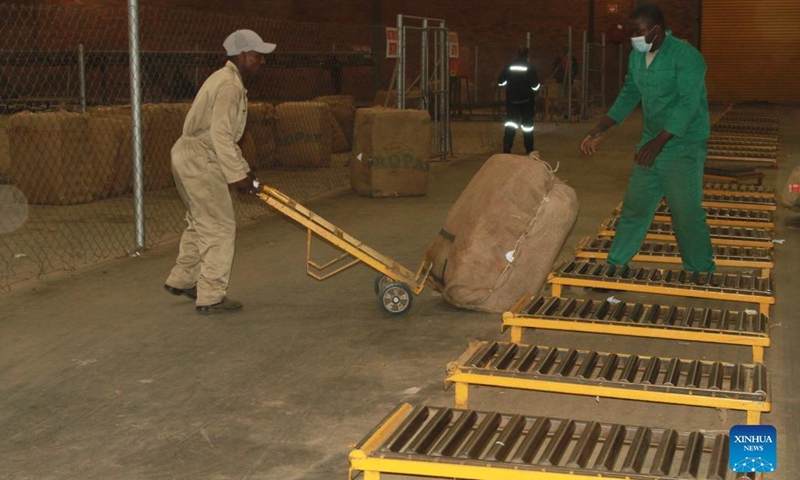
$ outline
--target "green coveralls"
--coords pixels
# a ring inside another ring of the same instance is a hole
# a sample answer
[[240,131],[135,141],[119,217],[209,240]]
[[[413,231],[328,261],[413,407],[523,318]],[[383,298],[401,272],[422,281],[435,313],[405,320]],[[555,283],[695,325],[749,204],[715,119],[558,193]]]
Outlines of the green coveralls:
[[701,53],[687,42],[674,38],[668,30],[665,40],[648,68],[645,61],[645,54],[634,51],[630,54],[628,70],[622,91],[607,115],[619,125],[641,101],[643,114],[643,133],[637,149],[665,130],[674,135],[657,157],[651,169],[634,166],[625,197],[615,238],[608,259],[608,263],[623,267],[637,254],[662,198],[666,198],[671,214],[684,269],[691,271],[714,272],[715,266],[706,215],[702,207],[703,170],[707,152],[707,142],[710,132],[708,104],[704,80],[706,65]]

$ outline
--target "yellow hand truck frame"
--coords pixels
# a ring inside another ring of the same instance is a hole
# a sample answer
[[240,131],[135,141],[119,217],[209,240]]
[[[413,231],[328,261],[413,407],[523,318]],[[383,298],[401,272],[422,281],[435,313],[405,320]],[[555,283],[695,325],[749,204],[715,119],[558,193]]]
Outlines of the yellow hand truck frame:
[[[324,219],[281,192],[254,181],[253,184],[259,198],[267,204],[307,229],[307,255],[306,262],[308,275],[320,281],[327,279],[362,262],[379,273],[374,284],[375,292],[378,296],[378,305],[386,312],[393,315],[403,314],[410,310],[414,295],[420,294],[429,278],[433,262],[426,256],[416,273],[406,268],[390,258],[383,255]],[[323,263],[318,263],[312,259],[312,239],[316,235],[345,253]]]

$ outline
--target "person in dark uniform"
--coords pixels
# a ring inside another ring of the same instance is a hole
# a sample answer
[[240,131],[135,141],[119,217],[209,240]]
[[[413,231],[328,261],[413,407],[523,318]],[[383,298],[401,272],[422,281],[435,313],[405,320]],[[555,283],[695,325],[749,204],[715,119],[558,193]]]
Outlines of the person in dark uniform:
[[534,148],[533,132],[534,128],[534,98],[540,87],[540,83],[535,67],[527,61],[529,49],[521,46],[518,50],[518,57],[505,66],[498,77],[498,85],[506,88],[506,98],[507,114],[504,131],[503,148],[503,153],[510,153],[514,142],[517,128],[522,129],[526,153],[530,154]]

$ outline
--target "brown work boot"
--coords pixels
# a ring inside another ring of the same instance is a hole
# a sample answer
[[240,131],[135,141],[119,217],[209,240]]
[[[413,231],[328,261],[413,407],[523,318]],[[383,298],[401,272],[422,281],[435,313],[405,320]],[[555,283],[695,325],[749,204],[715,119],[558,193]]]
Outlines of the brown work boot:
[[197,313],[206,315],[239,311],[243,308],[243,304],[241,302],[224,297],[221,301],[215,304],[206,306],[196,306]]

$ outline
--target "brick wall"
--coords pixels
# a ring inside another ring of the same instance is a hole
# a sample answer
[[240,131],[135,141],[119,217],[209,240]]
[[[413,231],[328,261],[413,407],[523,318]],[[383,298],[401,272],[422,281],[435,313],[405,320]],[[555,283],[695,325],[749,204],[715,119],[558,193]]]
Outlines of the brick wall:
[[[220,28],[244,28],[263,29],[267,39],[280,43],[292,33],[289,27],[273,27],[274,22],[327,23],[346,25],[395,25],[397,13],[410,15],[445,19],[449,28],[459,34],[460,43],[467,55],[460,59],[473,82],[477,66],[480,98],[484,102],[494,100],[493,81],[505,62],[513,58],[516,47],[525,43],[527,31],[531,33],[531,58],[543,78],[550,77],[554,59],[567,42],[567,28],[573,28],[573,48],[579,60],[582,34],[589,26],[589,0],[505,0],[498,2],[471,0],[449,1],[409,0],[138,0],[143,12],[142,17],[143,49],[215,49],[221,40]],[[676,36],[697,42],[697,0],[659,0],[669,23]],[[595,41],[611,25],[624,21],[641,0],[595,0]],[[373,33],[361,39],[361,34],[351,33],[337,42],[335,29],[326,29],[324,42],[311,35],[303,36],[308,45],[292,44],[293,51],[335,48],[340,51],[352,49],[354,43],[371,44],[378,50],[381,39]],[[122,0],[28,0],[15,2],[21,4],[73,6],[85,8],[98,7],[121,7]],[[619,74],[619,46],[607,49],[607,96],[610,101],[616,93]],[[114,48],[124,48],[125,35],[119,18],[114,18]],[[65,48],[73,48],[74,39],[62,41],[52,35],[41,34],[40,38],[46,38],[46,48],[56,48],[63,42]],[[237,15],[222,21],[224,27],[194,20],[200,16],[207,20],[209,14]],[[87,47],[108,43],[108,39],[82,38]],[[103,35],[104,29],[93,25],[83,36]],[[383,83],[387,83],[393,62],[389,61],[383,68]],[[623,45],[623,59],[627,58],[628,47]],[[153,18],[158,19],[158,25],[153,25]],[[162,15],[167,7],[172,11]],[[478,51],[477,64],[475,57],[476,46]],[[82,31],[77,25],[73,31]]]
[[[512,36],[525,38],[519,32],[535,32],[543,44],[553,37],[561,37],[569,24],[580,32],[588,27],[588,0],[506,0],[494,3],[483,0],[468,0],[433,2],[428,0],[239,0],[139,0],[140,7],[157,7],[192,10],[233,15],[258,16],[287,21],[357,25],[382,23],[386,25],[395,25],[397,13],[445,19],[452,30],[458,31],[467,42],[504,41]],[[678,37],[696,40],[697,0],[660,0],[656,2],[665,12],[668,22]],[[639,2],[638,0],[595,0],[595,28],[599,35],[610,22],[626,18]],[[16,4],[120,7],[121,0],[17,0]],[[617,6],[618,13],[608,13],[608,6]]]

